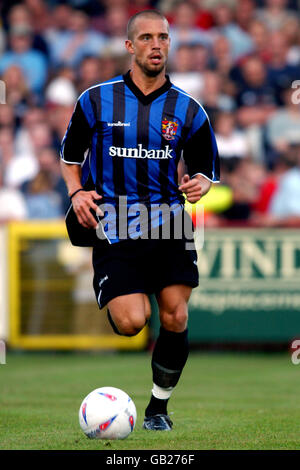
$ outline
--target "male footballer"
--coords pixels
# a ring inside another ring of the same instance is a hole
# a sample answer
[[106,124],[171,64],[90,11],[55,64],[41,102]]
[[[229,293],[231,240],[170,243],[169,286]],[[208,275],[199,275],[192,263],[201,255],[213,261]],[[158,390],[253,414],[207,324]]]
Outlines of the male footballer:
[[[174,223],[167,238],[158,230],[159,236],[151,237],[152,231],[185,214],[184,200],[195,203],[210,190],[211,183],[219,181],[219,159],[214,135],[208,118],[201,105],[185,92],[172,84],[166,74],[166,65],[170,46],[169,27],[166,18],[157,10],[145,10],[131,17],[128,23],[128,38],[124,44],[132,59],[131,69],[124,75],[96,85],[85,91],[78,99],[61,147],[61,167],[71,201],[72,208],[82,229],[99,234],[93,248],[94,288],[99,307],[108,306],[108,318],[115,333],[127,336],[137,335],[145,325],[151,314],[149,294],[155,294],[159,308],[160,332],[154,348],[151,362],[153,378],[152,396],[146,409],[143,427],[148,430],[170,431],[173,424],[168,415],[167,407],[168,401],[180,377],[188,357],[188,302],[192,289],[198,285],[197,254],[194,249],[187,249],[186,237],[183,230],[181,238],[174,236]],[[161,204],[175,208],[165,220],[150,209]],[[140,232],[136,223],[137,211],[132,209],[141,204],[147,213],[147,224],[140,224]],[[177,168],[182,156],[187,169],[178,186]],[[104,208],[106,203],[117,220],[113,230],[110,223],[102,224],[109,219]],[[125,205],[128,210],[125,233],[118,211]],[[88,177],[92,182],[92,190],[86,187]]]

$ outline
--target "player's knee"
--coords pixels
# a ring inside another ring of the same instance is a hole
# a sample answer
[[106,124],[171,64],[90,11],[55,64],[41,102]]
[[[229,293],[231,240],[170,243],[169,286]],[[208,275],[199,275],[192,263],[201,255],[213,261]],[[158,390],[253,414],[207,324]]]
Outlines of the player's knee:
[[180,306],[169,312],[164,312],[161,316],[161,323],[163,327],[167,330],[177,332],[181,332],[185,330],[187,326],[188,318],[188,313],[186,308]]
[[125,336],[134,336],[138,334],[144,327],[146,323],[146,319],[143,317],[137,317],[133,318],[122,318],[118,325],[118,329],[121,334]]

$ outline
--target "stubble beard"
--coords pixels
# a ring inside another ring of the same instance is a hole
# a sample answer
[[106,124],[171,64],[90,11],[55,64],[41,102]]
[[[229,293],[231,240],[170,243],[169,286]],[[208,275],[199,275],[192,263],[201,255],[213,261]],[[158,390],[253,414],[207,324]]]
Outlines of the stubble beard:
[[152,78],[157,76],[165,69],[166,63],[167,62],[162,63],[162,65],[158,68],[152,69],[148,68],[146,64],[142,63],[138,58],[135,58],[135,61],[137,65],[147,77],[152,77]]

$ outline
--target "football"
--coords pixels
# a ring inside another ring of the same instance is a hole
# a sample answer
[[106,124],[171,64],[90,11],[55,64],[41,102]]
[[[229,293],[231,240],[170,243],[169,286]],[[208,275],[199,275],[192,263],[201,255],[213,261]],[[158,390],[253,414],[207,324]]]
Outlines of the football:
[[79,423],[82,430],[88,438],[95,439],[125,439],[134,429],[137,415],[136,408],[134,403],[127,393],[117,388],[111,387],[102,387],[94,390],[87,395],[82,402],[79,411]]

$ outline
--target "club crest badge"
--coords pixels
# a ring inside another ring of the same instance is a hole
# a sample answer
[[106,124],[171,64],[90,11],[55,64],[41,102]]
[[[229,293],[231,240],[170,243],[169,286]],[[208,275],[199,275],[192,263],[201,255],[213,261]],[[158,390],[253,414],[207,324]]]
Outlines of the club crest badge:
[[163,137],[167,140],[174,140],[175,138],[178,127],[178,123],[176,120],[174,121],[167,120],[165,117],[162,121],[162,133]]

